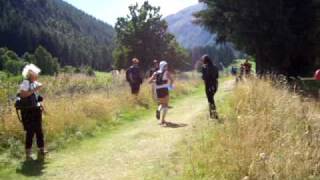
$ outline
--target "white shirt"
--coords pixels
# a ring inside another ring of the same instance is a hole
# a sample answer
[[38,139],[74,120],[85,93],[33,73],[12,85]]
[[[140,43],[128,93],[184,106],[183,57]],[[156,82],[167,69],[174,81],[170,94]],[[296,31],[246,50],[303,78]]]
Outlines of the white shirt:
[[[42,83],[36,82],[38,81],[33,82],[27,81],[29,80],[24,80],[20,85],[20,86],[19,90],[22,91],[28,91],[33,90],[42,85],[40,84]],[[37,106],[39,106],[40,108],[41,105],[39,101],[37,104]]]
[[24,80],[20,85],[20,89],[18,90],[23,91],[28,91],[33,90],[42,85],[40,84],[42,83],[36,82],[38,81],[33,82],[27,81],[29,80]]

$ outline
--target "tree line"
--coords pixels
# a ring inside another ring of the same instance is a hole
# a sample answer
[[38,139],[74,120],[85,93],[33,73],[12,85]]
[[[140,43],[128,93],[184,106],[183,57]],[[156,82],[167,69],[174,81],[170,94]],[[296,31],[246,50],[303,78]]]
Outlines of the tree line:
[[231,41],[241,50],[255,57],[257,65],[257,71],[262,74],[267,73],[273,73],[282,74],[290,76],[307,75],[311,75],[314,71],[319,63],[319,22],[318,18],[320,10],[318,1],[312,0],[270,0],[266,1],[246,0],[201,0],[207,5],[207,9],[200,12],[195,15],[198,22],[206,27],[212,32],[217,33],[219,42]]
[[[132,58],[136,57],[141,60],[141,66],[143,70],[147,70],[151,66],[153,59],[162,60],[167,60],[173,68],[183,70],[188,70],[192,69],[194,64],[193,53],[196,52],[206,53],[216,57],[220,61],[227,65],[233,58],[227,48],[217,48],[210,46],[191,51],[183,48],[176,40],[174,36],[167,31],[168,27],[167,23],[162,17],[159,7],[154,7],[146,1],[140,6],[137,4],[129,7],[129,15],[125,17],[119,17],[114,29],[110,26],[90,16],[61,0],[0,0],[0,47],[6,47],[11,50],[2,50],[2,68],[12,74],[17,74],[17,70],[21,69],[21,66],[27,62],[35,62],[44,69],[44,73],[53,74],[58,70],[57,66],[68,67],[61,71],[70,69],[69,66],[78,67],[91,67],[97,70],[107,71],[113,69],[124,69],[128,67]],[[41,59],[33,56],[38,55],[39,45],[41,50],[53,55],[48,56],[48,61],[44,60],[38,62],[34,59]],[[46,71],[45,62],[50,69]],[[34,52],[34,55],[29,54],[24,52]],[[51,57],[57,57],[52,62]]]
[[56,57],[59,57],[59,62],[62,66],[69,65],[77,67],[87,65],[99,70],[106,70],[111,69],[112,61],[113,41],[115,34],[114,29],[110,26],[90,16],[61,0],[0,0],[0,47],[7,47],[21,56],[26,52],[32,52],[40,45],[44,47]]
[[19,75],[21,72],[23,67],[28,64],[31,63],[35,64],[42,70],[42,74],[47,75],[53,75],[58,73],[60,65],[59,64],[58,59],[52,56],[44,47],[40,46],[35,50],[34,54],[28,53],[28,52],[23,54],[23,56],[19,57],[15,52],[6,48],[0,48],[0,70],[12,75]]

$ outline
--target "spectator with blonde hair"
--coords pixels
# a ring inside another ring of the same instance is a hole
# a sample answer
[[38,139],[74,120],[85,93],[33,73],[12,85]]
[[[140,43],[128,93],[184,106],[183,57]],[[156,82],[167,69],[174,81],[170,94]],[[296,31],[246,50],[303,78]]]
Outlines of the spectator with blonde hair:
[[44,156],[46,152],[44,144],[44,138],[42,126],[42,115],[43,107],[41,103],[43,99],[38,93],[43,88],[42,84],[38,81],[38,77],[41,70],[36,66],[32,64],[25,66],[22,73],[25,80],[20,84],[19,93],[20,100],[22,105],[21,108],[21,116],[24,128],[26,132],[26,138],[25,142],[26,156],[27,159],[31,159],[32,151],[32,145],[34,136],[36,136],[36,140],[39,150],[38,154],[42,157]]

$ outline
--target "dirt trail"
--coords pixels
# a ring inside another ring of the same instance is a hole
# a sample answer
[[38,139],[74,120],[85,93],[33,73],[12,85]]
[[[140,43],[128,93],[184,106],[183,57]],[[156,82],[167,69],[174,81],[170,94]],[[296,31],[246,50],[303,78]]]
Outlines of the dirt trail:
[[[174,152],[176,144],[182,141],[197,120],[199,113],[204,112],[207,108],[207,103],[203,94],[198,93],[183,99],[174,104],[174,108],[169,111],[168,117],[168,121],[173,122],[172,127],[163,128],[158,126],[154,116],[144,118],[144,120],[138,121],[106,137],[100,137],[95,139],[87,140],[79,144],[79,146],[70,148],[63,151],[51,154],[49,161],[43,168],[43,173],[37,177],[32,177],[32,179],[50,179],[58,180],[62,179],[75,180],[82,180],[133,179],[143,179],[145,171],[151,169],[160,162],[168,160],[170,154]],[[227,81],[221,86],[220,91],[230,90],[232,86],[232,81]]]

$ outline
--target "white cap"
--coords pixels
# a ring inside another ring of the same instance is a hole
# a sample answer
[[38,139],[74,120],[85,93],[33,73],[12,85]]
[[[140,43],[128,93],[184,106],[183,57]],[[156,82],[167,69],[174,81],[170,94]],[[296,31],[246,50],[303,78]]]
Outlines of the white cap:
[[159,71],[162,73],[163,72],[166,65],[167,65],[169,64],[165,61],[161,61],[159,64]]
[[32,72],[38,75],[41,71],[42,70],[35,65],[33,64],[29,64],[25,66],[22,72],[22,76],[25,78],[28,78],[29,73]]

